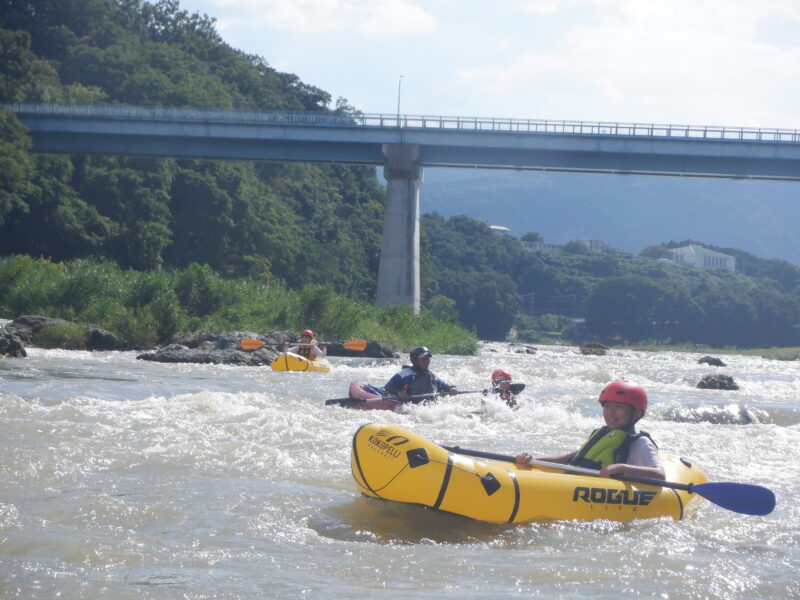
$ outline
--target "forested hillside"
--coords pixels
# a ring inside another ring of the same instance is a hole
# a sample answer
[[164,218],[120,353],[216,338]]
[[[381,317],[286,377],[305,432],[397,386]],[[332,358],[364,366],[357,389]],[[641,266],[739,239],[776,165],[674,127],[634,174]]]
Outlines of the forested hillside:
[[800,269],[784,261],[759,259],[741,251],[716,248],[736,255],[745,273],[679,266],[652,258],[622,258],[585,252],[558,254],[527,251],[515,237],[494,234],[486,224],[459,215],[448,219],[434,213],[424,216],[423,227],[429,262],[426,266],[424,286],[428,299],[440,294],[454,300],[463,322],[476,329],[480,337],[493,337],[513,326],[534,341],[553,329],[562,330],[572,341],[594,339],[615,343],[652,342],[689,343],[741,347],[792,346],[800,344]]
[[[319,284],[349,299],[371,302],[375,294],[385,191],[372,167],[32,154],[29,134],[11,113],[0,111],[0,255],[43,257],[42,265],[70,261],[64,269],[71,277],[87,263],[93,273],[111,273],[128,283],[139,277],[117,275],[117,267],[145,272],[187,269],[185,275],[153,278],[172,320],[152,309],[149,338],[164,342],[182,328],[234,321],[222,300],[203,313],[181,299],[179,282],[196,277],[218,289],[217,276],[300,290]],[[800,269],[784,261],[766,261],[739,250],[721,249],[736,254],[741,273],[680,268],[654,259],[629,259],[583,254],[547,255],[527,252],[514,237],[494,235],[486,224],[472,218],[431,213],[422,218],[423,303],[440,321],[459,321],[485,339],[503,339],[511,329],[526,341],[545,339],[556,331],[572,341],[661,342],[746,346],[800,345]],[[172,0],[152,4],[139,0],[6,0],[0,13],[0,102],[112,103],[225,108],[353,111],[342,98],[333,103],[326,92],[270,67],[265,58],[246,55],[223,42],[209,17],[189,14]],[[103,316],[103,298],[93,300],[91,312],[70,292],[71,280],[50,266],[41,269],[53,278],[44,305],[56,310],[60,301],[72,314]],[[27,307],[24,286],[36,281],[41,267],[29,261],[10,259],[5,272],[17,274],[13,297],[5,306]],[[124,295],[112,298],[124,324],[133,323],[143,300],[134,283]],[[256,310],[245,296],[239,305]],[[326,294],[314,287],[314,299]],[[255,322],[267,326],[263,314]]]
[[[15,119],[6,113],[1,116],[3,165],[0,183],[0,254],[23,253],[60,260],[82,257],[114,259],[120,266],[141,269],[204,263],[224,275],[277,278],[294,288],[321,281],[352,297],[367,300],[374,296],[381,228],[383,191],[372,168],[357,167],[81,156],[38,155],[27,153],[31,141]],[[328,93],[300,81],[296,76],[275,71],[260,57],[246,55],[222,42],[212,20],[180,10],[178,2],[164,1],[153,4],[136,0],[5,1],[0,21],[0,102],[93,102],[259,109],[326,110],[331,100]]]

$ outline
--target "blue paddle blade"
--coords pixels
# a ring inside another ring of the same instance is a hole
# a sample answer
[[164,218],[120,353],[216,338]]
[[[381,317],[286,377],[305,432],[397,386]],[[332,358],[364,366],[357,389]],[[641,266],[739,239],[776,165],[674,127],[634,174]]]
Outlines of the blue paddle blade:
[[774,493],[766,487],[748,484],[724,482],[710,482],[701,484],[693,485],[691,491],[728,510],[744,514],[763,516],[772,512],[776,504],[776,499]]

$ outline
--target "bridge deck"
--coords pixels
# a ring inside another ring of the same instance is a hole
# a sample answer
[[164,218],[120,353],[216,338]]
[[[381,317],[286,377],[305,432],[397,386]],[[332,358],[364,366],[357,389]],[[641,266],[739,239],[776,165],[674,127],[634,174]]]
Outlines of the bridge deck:
[[35,150],[49,152],[106,153],[225,159],[355,163],[380,165],[385,163],[384,145],[403,144],[419,146],[419,166],[486,168],[791,180],[800,180],[800,131],[789,129],[569,121],[432,116],[197,109],[111,105],[39,105],[4,105],[32,130]]
[[367,113],[345,114],[299,111],[260,111],[150,107],[122,105],[3,104],[5,110],[28,115],[48,115],[64,117],[103,117],[111,119],[127,119],[173,121],[194,121],[250,124],[256,123],[303,126],[396,129],[429,129],[467,131],[524,133],[557,133],[564,134],[711,139],[800,143],[800,130],[794,129],[717,126],[553,120],[506,118],[462,117],[419,115],[373,114]]

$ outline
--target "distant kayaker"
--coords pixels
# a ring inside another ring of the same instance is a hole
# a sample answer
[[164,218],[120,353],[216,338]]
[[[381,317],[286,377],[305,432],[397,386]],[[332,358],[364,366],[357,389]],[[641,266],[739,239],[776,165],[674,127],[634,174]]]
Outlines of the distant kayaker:
[[509,407],[514,408],[518,407],[515,393],[511,390],[512,375],[508,372],[502,369],[495,369],[491,375],[491,380],[492,388],[483,391],[485,397],[490,393],[498,395]]
[[426,346],[418,346],[411,350],[410,355],[411,365],[406,365],[387,382],[385,389],[388,394],[396,396],[402,400],[417,403],[426,399],[417,396],[446,393],[452,395],[458,394],[456,387],[448,384],[428,369],[432,355]]
[[315,340],[313,331],[306,329],[301,332],[299,342],[290,347],[288,341],[283,345],[286,351],[302,356],[312,361],[327,357],[327,348],[324,343],[320,343]]
[[[663,479],[667,477],[658,457],[657,447],[648,433],[644,432],[637,433],[634,426],[645,414],[648,403],[646,391],[642,387],[624,380],[617,380],[606,385],[600,394],[599,401],[603,408],[603,416],[606,426],[595,430],[579,450],[561,455],[537,457],[538,460],[591,468],[600,470],[600,476],[605,477],[621,474]],[[528,453],[521,453],[515,457],[518,465],[525,466],[533,457]]]

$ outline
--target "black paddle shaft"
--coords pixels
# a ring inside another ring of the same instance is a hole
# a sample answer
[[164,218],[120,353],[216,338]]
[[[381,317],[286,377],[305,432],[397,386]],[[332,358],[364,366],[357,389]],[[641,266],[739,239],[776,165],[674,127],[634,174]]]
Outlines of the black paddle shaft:
[[[611,478],[629,482],[640,483],[662,487],[669,487],[683,490],[691,492],[694,484],[685,484],[677,482],[666,482],[668,481],[653,478],[622,474],[612,476]],[[515,463],[516,457],[509,455],[505,455],[461,448],[457,446],[454,447],[442,446],[445,450],[459,454],[499,461]],[[570,470],[568,465],[563,465],[566,470]],[[555,469],[558,465],[554,464]]]
[[[682,490],[696,494],[725,509],[744,514],[762,516],[769,514],[774,510],[776,503],[775,494],[768,488],[757,485],[732,482],[709,482],[697,484],[674,482],[652,478],[629,475],[616,475],[611,478],[624,481]],[[505,462],[516,462],[516,457],[455,447],[441,446],[447,451],[465,455]],[[530,463],[553,468],[563,468],[568,471],[573,470],[584,472],[593,470],[534,460]],[[595,471],[591,475],[598,476],[600,471]]]
[[[438,397],[451,395],[445,391],[444,393],[434,393],[409,396],[408,400],[402,399],[396,396],[384,396],[380,398],[376,398],[373,400],[384,400],[404,402],[418,403],[427,399],[431,400]],[[339,398],[329,399],[325,401],[325,405],[337,405],[347,407],[356,405],[369,400],[361,399],[346,397],[347,398]],[[481,390],[468,390],[464,391],[457,391],[456,395],[475,393],[483,392]]]

